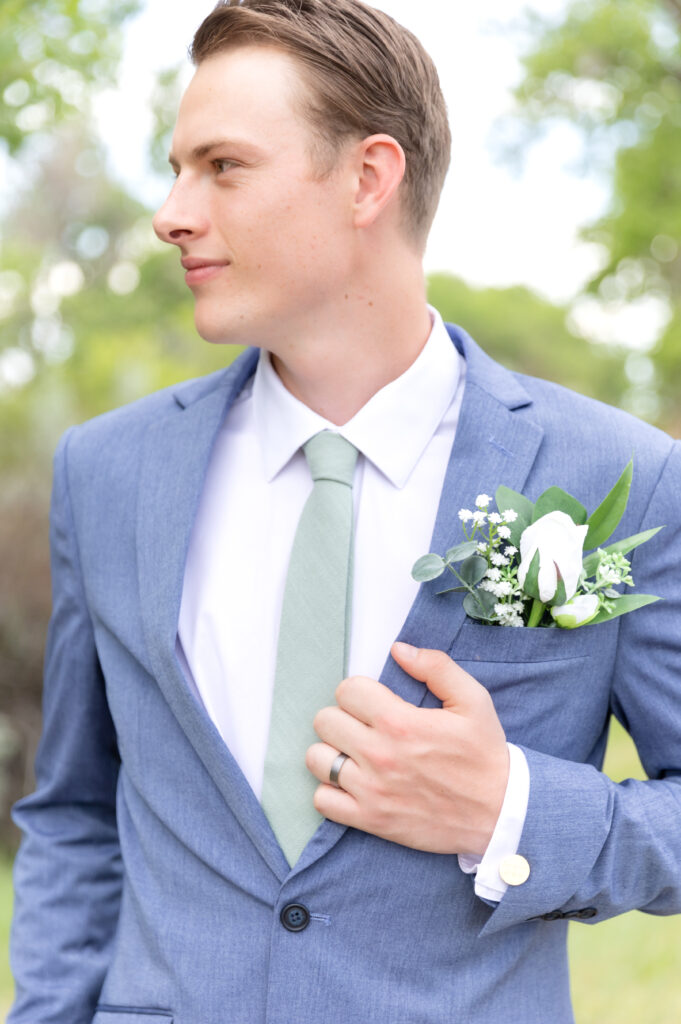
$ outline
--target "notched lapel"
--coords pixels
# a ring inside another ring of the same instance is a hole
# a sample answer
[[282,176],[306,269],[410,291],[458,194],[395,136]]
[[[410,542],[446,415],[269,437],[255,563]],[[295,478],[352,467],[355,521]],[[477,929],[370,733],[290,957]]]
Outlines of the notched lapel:
[[[459,420],[439,503],[430,551],[441,554],[464,539],[458,509],[472,507],[479,493],[494,494],[497,487],[503,484],[517,491],[523,490],[543,438],[543,428],[532,419],[530,397],[514,375],[493,361],[461,329],[449,327],[450,336],[466,359],[466,382]],[[397,639],[421,647],[449,650],[465,619],[462,593],[438,596],[438,591],[454,584],[453,576],[442,578],[422,585]],[[389,655],[380,678],[392,690],[413,703],[421,704],[429,693],[424,686],[405,674]]]
[[214,388],[207,390],[196,383],[182,386],[177,392],[178,408],[150,426],[145,441],[138,513],[138,572],[144,632],[155,677],[173,713],[235,815],[277,877],[287,874],[287,865],[253,793],[202,704],[185,677],[176,655],[176,641],[186,559],[192,530],[214,443],[227,411],[255,367],[258,353],[248,352],[235,363]]

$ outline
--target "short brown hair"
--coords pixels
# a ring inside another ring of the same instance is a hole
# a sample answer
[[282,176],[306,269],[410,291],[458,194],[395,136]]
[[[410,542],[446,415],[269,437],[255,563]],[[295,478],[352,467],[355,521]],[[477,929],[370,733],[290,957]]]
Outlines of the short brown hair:
[[346,140],[384,132],[399,141],[406,155],[406,172],[401,188],[405,226],[412,237],[425,244],[449,164],[451,140],[446,108],[435,66],[415,36],[388,15],[357,0],[221,0],[197,30],[189,53],[196,66],[212,55],[239,45],[272,45],[295,58],[310,89],[304,105],[304,114],[312,128],[317,152],[331,168],[341,146]]

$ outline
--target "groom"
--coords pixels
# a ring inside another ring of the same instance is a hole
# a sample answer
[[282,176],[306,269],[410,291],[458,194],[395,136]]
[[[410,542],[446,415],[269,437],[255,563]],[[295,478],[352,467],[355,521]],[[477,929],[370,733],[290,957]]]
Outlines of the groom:
[[[631,418],[547,383],[509,373],[425,304],[421,257],[449,160],[449,129],[434,68],[416,40],[388,17],[354,0],[249,0],[219,5],[198,30],[191,52],[198,70],[181,103],[170,159],[177,179],[154,224],[160,237],[176,247],[195,299],[197,331],[208,341],[252,346],[229,370],[170,389],[68,432],[56,454],[52,517],[53,609],[46,663],[44,732],[37,762],[37,790],[14,811],[25,836],[17,862],[12,961],[18,991],[9,1024],[324,1024],[566,1023],[572,1020],[565,950],[568,919],[602,920],[635,907],[663,915],[681,910],[681,531],[681,445]],[[459,598],[410,579],[415,558],[461,540],[458,510],[502,483],[531,497],[559,484],[593,509],[634,452],[635,477],[621,535],[667,524],[633,559],[636,586],[665,600],[610,623],[572,630],[484,627],[465,617]],[[615,784],[600,772],[611,712],[633,735],[651,781]]]

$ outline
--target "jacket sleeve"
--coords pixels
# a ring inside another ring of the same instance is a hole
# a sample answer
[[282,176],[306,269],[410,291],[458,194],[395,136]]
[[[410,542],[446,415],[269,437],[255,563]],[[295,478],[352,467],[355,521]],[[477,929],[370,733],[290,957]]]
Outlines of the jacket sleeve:
[[617,784],[590,765],[566,761],[524,747],[530,770],[530,794],[526,819],[518,850],[530,863],[531,875],[524,884],[508,888],[482,932],[489,933],[529,920],[574,918],[596,922],[633,909],[655,914],[681,913],[681,629],[681,443],[673,443],[641,522],[640,531],[664,524],[664,530],[634,553],[632,570],[637,592],[659,595],[664,599],[609,623],[582,629],[620,628],[610,708],[632,736],[649,779],[645,781],[629,780]]
[[36,791],[16,805],[13,818],[24,834],[15,865],[15,907],[10,944],[11,965],[16,985],[16,998],[7,1024],[90,1024],[108,963],[119,912],[121,869],[116,823],[115,798],[119,762],[115,732],[108,708],[80,571],[67,476],[68,433],[56,452],[50,530],[53,605],[46,650],[43,708],[43,732],[36,761]]

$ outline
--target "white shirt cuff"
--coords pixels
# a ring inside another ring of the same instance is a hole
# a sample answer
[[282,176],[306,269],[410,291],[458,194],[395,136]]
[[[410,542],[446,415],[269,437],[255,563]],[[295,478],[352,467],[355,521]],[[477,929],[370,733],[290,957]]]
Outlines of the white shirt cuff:
[[508,781],[502,808],[490,842],[483,856],[458,855],[460,869],[467,874],[475,874],[475,895],[498,903],[508,888],[499,875],[500,864],[506,858],[517,853],[527,811],[530,783],[529,768],[523,751],[513,744],[507,743],[510,761]]

